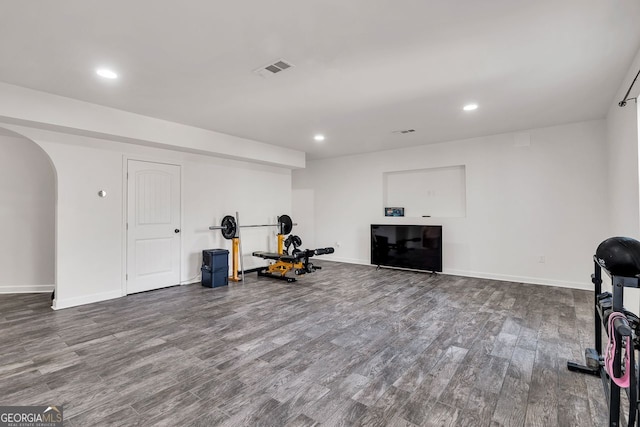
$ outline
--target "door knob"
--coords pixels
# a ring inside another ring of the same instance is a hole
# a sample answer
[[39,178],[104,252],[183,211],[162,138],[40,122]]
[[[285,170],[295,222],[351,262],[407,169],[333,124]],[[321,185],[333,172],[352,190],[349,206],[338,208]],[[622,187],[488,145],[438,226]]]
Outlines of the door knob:
[[176,229],[175,228],[174,233],[179,233],[180,231],[180,229]]

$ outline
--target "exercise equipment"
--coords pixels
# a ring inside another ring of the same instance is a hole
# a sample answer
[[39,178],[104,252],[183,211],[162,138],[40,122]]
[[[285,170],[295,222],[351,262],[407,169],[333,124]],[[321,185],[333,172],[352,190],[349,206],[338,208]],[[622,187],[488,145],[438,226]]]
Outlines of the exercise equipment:
[[[242,244],[240,227],[237,227],[237,238],[235,238],[237,245],[234,252],[235,259],[235,263],[232,265],[234,269],[234,273],[237,277],[237,273],[238,257],[240,262],[241,278],[242,282],[244,283],[245,272],[244,271],[243,257],[241,256],[242,252]],[[239,226],[239,214],[236,210],[236,222]]]
[[[228,215],[223,218],[220,228],[222,235],[225,239],[229,240],[236,237],[237,228],[236,219],[232,216]],[[214,229],[214,227],[209,227],[210,229]]]
[[[240,236],[240,229],[244,228],[268,227],[277,226],[279,231],[278,238],[279,252],[282,252],[282,246],[281,237],[291,232],[294,225],[296,225],[288,215],[282,215],[278,217],[277,224],[268,224],[240,225],[239,214],[237,211],[235,217],[230,215],[224,216],[219,226],[210,226],[208,230],[220,230],[223,237],[228,240],[232,240],[232,274],[229,280],[236,282],[244,281],[244,276],[243,257],[239,255],[242,253],[242,246]],[[241,276],[238,275],[238,267],[240,267]]]
[[612,274],[622,276],[634,276],[640,273],[640,242],[634,239],[625,237],[613,237],[603,241],[598,247],[596,251],[596,256],[603,267]]
[[[253,256],[259,257],[273,262],[265,268],[258,270],[258,276],[269,277],[295,283],[296,279],[286,275],[293,270],[295,275],[300,275],[313,272],[321,267],[312,265],[308,258],[319,255],[330,254],[334,252],[334,248],[330,247],[311,250],[300,250],[299,248],[302,244],[301,238],[296,235],[289,235],[285,240],[285,232],[287,228],[283,226],[277,237],[277,253],[270,252],[258,251],[253,252]],[[289,248],[293,245],[293,250],[289,254]]]
[[236,218],[229,215],[225,216],[219,226],[210,226],[208,230],[221,230],[223,237],[228,240],[232,239],[237,236],[239,228],[273,227],[279,227],[279,234],[287,235],[291,232],[294,225],[298,223],[293,223],[291,217],[287,215],[279,215],[277,224],[264,224],[244,225],[240,225],[236,213]]
[[319,266],[314,266],[308,259],[314,256],[334,253],[334,248],[328,247],[310,250],[312,249],[303,250],[291,255],[280,253],[265,252],[259,251],[253,252],[253,256],[273,261],[276,261],[265,268],[258,271],[258,276],[270,277],[291,282],[296,282],[295,278],[285,275],[292,270],[295,275],[300,275],[313,272],[322,268]]
[[[621,390],[626,391],[629,401],[628,427],[636,424],[640,427],[640,419],[638,415],[638,387],[637,368],[635,364],[635,352],[640,340],[638,336],[640,321],[636,315],[626,310],[623,305],[624,288],[640,288],[640,242],[629,238],[615,237],[603,241],[598,247],[594,256],[594,274],[590,277],[594,287],[594,316],[595,348],[586,349],[585,354],[586,366],[571,361],[567,363],[567,368],[572,371],[598,376],[602,380],[604,392],[609,406],[609,427],[616,427],[620,426],[621,399],[620,398]],[[612,292],[602,292],[602,270],[611,278]],[[603,353],[603,340],[602,333],[603,325],[607,335],[607,347]]]
[[292,255],[301,251],[298,248],[302,245],[302,241],[300,237],[296,235],[289,235],[284,241],[284,247],[285,245],[284,253],[288,255],[289,253],[289,248],[293,245],[294,249],[292,251]]
[[[613,312],[608,319],[608,334],[609,338],[604,359],[604,367],[611,380],[620,387],[629,389],[631,381],[631,374],[634,370],[634,363],[631,334],[629,329],[629,335],[623,336],[621,342],[616,341],[615,326],[617,320],[626,320],[626,316],[620,312]],[[614,367],[615,357],[615,353],[620,352],[619,345],[625,350],[623,357],[624,365],[624,372],[616,374]]]

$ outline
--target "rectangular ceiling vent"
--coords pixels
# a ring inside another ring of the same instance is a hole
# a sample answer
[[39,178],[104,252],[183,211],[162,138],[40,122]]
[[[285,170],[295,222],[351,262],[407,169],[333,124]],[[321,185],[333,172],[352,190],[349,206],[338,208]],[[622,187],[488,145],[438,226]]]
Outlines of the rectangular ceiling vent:
[[395,130],[391,132],[394,134],[407,134],[415,132],[415,129],[405,129],[403,130]]
[[291,62],[283,60],[284,59],[280,59],[272,63],[254,70],[254,74],[255,73],[265,78],[270,77],[276,74],[291,68],[294,66]]

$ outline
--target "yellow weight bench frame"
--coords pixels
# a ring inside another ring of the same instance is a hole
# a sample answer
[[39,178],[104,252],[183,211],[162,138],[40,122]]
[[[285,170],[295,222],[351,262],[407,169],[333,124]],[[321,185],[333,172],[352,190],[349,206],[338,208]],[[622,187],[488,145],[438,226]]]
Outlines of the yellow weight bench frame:
[[295,275],[300,275],[313,272],[321,267],[315,266],[309,262],[309,258],[318,255],[329,254],[334,252],[334,248],[323,248],[312,250],[304,250],[291,255],[285,254],[283,250],[284,235],[278,234],[278,253],[257,251],[253,252],[253,256],[275,261],[265,268],[258,270],[258,276],[270,277],[291,282],[296,282],[295,278],[286,275],[293,270]]

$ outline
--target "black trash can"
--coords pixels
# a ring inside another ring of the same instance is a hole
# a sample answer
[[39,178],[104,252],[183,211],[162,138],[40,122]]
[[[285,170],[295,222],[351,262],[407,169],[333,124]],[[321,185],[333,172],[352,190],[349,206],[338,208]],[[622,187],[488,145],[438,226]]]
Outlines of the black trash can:
[[201,285],[207,287],[212,288],[224,286],[228,286],[228,257],[229,251],[225,249],[210,249],[202,251],[203,261],[201,269],[202,274]]

